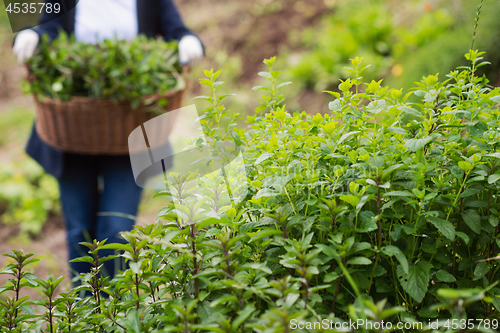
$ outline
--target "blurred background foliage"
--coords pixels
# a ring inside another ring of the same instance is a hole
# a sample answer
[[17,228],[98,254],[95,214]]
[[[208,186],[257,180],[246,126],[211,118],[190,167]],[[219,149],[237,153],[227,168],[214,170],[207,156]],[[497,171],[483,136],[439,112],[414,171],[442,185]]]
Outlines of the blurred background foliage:
[[[290,73],[295,82],[300,83],[306,88],[313,88],[320,91],[330,87],[346,77],[347,72],[343,69],[346,63],[355,56],[363,57],[365,62],[372,65],[365,73],[368,79],[374,79],[391,76],[400,77],[403,73],[417,77],[418,73],[407,73],[400,63],[407,57],[413,57],[416,51],[451,30],[456,20],[450,9],[441,7],[435,8],[432,2],[427,2],[423,5],[415,6],[418,2],[412,1],[352,0],[348,1],[337,1],[333,13],[326,15],[322,20],[320,27],[310,27],[304,30],[299,38],[307,51],[300,53],[298,62],[290,68]],[[470,40],[468,35],[466,39]]]
[[[364,63],[372,66],[365,71],[367,79],[384,79],[384,83],[394,87],[407,89],[426,75],[440,73],[442,80],[448,72],[461,65],[465,65],[464,50],[470,50],[477,8],[480,1],[463,0],[405,1],[379,0],[333,0],[332,12],[323,16],[318,26],[308,27],[296,35],[297,43],[303,50],[288,55],[288,78],[296,84],[294,96],[308,90],[319,92],[336,88],[340,79],[348,78],[348,72],[343,69],[349,60],[357,56],[364,57]],[[493,65],[482,68],[482,74],[486,75],[492,84],[496,85],[499,79],[500,49],[500,21],[497,16],[500,11],[500,2],[493,0],[485,0],[481,14],[474,47],[486,52],[485,59]],[[323,102],[322,111],[326,110]]]
[[[191,98],[201,93],[196,80],[202,76],[202,69],[222,69],[226,81],[225,88],[238,95],[226,104],[242,114],[251,114],[255,108],[255,93],[249,89],[263,81],[255,74],[263,68],[262,60],[277,55],[276,69],[284,70],[283,76],[295,83],[283,89],[290,111],[305,110],[310,113],[325,112],[327,108],[326,97],[322,90],[335,90],[340,80],[349,75],[343,68],[355,56],[364,57],[363,63],[373,65],[366,71],[368,79],[382,80],[395,88],[407,88],[424,75],[439,73],[442,80],[451,69],[465,62],[463,55],[471,46],[475,13],[480,0],[303,0],[250,0],[246,1],[226,0],[175,0],[187,25],[197,32],[206,45],[207,57],[191,70],[189,94],[184,103],[194,103]],[[32,98],[21,94],[20,85],[25,75],[24,68],[17,64],[10,51],[15,35],[11,32],[3,3],[0,3],[0,228],[4,231],[15,226],[16,233],[36,235],[42,230],[43,224],[51,216],[60,216],[56,181],[23,154],[24,145],[28,137],[34,116]],[[496,85],[499,78],[500,46],[500,0],[485,0],[474,47],[487,52],[484,58],[493,64],[483,69],[491,84]],[[154,220],[156,213],[165,203],[151,197],[154,192],[146,192],[140,209],[141,219]],[[7,231],[0,234],[13,235]]]
[[54,178],[44,173],[43,169],[35,162],[30,159],[23,159],[5,165],[0,170],[0,202],[3,207],[0,207],[4,212],[2,216],[3,222],[10,225],[20,222],[20,232],[33,235],[37,235],[41,232],[43,224],[48,218],[50,214],[56,214],[60,212],[58,199],[59,195],[57,183]]

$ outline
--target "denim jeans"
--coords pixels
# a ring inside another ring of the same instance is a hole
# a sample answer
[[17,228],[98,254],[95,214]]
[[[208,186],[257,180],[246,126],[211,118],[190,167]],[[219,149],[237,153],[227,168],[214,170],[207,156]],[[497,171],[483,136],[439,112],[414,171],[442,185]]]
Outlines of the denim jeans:
[[[78,244],[82,242],[92,242],[95,238],[99,241],[108,239],[106,243],[125,243],[124,239],[120,237],[119,232],[132,230],[134,223],[132,219],[120,216],[98,216],[98,213],[118,213],[136,216],[142,189],[135,184],[129,156],[101,156],[66,154],[62,176],[58,179],[62,206],[67,232],[69,260],[87,255],[88,249]],[[90,263],[70,263],[72,277],[81,273],[88,273],[91,267]],[[115,275],[119,260],[105,261],[102,271],[103,275]],[[114,254],[114,250],[101,250],[98,255],[102,257]]]

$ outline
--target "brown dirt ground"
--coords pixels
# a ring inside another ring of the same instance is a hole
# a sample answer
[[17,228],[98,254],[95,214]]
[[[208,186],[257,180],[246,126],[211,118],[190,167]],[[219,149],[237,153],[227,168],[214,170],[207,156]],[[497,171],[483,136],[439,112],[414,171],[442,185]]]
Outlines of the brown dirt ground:
[[[236,54],[242,56],[243,70],[240,79],[244,81],[253,81],[256,76],[257,70],[261,65],[264,58],[269,58],[278,54],[280,49],[291,47],[290,32],[300,30],[315,23],[319,18],[329,10],[325,0],[315,0],[299,1],[281,0],[275,1],[263,0],[245,1],[238,2],[231,0],[215,1],[207,0],[187,0],[179,3],[181,12],[183,16],[193,30],[199,33],[200,37],[206,45],[208,58],[216,49],[222,49],[230,55]],[[201,17],[200,13],[207,13]]]

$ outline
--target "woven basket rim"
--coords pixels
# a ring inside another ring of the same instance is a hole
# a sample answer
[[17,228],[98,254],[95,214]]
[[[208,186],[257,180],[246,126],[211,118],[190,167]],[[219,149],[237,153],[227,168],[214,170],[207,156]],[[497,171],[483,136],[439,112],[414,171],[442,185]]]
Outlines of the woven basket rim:
[[[62,105],[67,104],[93,103],[106,104],[112,104],[116,105],[125,104],[129,104],[128,100],[120,100],[109,98],[104,98],[81,96],[72,96],[70,100],[64,100],[54,99],[47,96],[43,96],[42,98],[34,94],[35,100],[42,104],[58,104]],[[159,99],[162,98],[167,98],[175,95],[181,92],[186,91],[186,87],[182,89],[176,89],[168,91],[162,94],[156,94],[144,96],[141,98],[143,101],[148,99],[155,98]]]
[[[65,100],[54,99],[48,96],[43,96],[40,98],[37,94],[33,94],[36,102],[42,104],[59,104],[61,105],[73,103],[77,104],[80,103],[98,103],[107,104],[111,103],[117,105],[129,104],[129,100],[119,100],[111,98],[100,98],[92,96],[71,96],[69,100],[63,101]],[[148,99],[155,98],[159,99],[162,98],[167,98],[186,91],[188,87],[188,81],[186,76],[190,69],[190,65],[183,65],[180,75],[184,80],[185,84],[183,89],[178,88],[167,91],[161,94],[153,94],[140,97],[143,101]],[[29,67],[26,63],[25,67],[27,71],[27,80],[31,82],[35,78],[30,72]]]

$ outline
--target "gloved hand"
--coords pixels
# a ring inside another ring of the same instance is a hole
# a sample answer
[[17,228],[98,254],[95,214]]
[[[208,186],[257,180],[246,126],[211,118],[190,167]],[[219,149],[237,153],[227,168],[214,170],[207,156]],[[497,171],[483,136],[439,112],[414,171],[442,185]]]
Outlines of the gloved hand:
[[35,31],[31,29],[20,31],[16,37],[13,49],[13,52],[17,57],[19,63],[23,63],[24,61],[32,56],[38,44],[39,40],[39,36]]
[[196,36],[190,35],[186,35],[180,40],[178,45],[179,53],[179,59],[181,66],[199,60],[204,56],[203,47],[201,42]]

